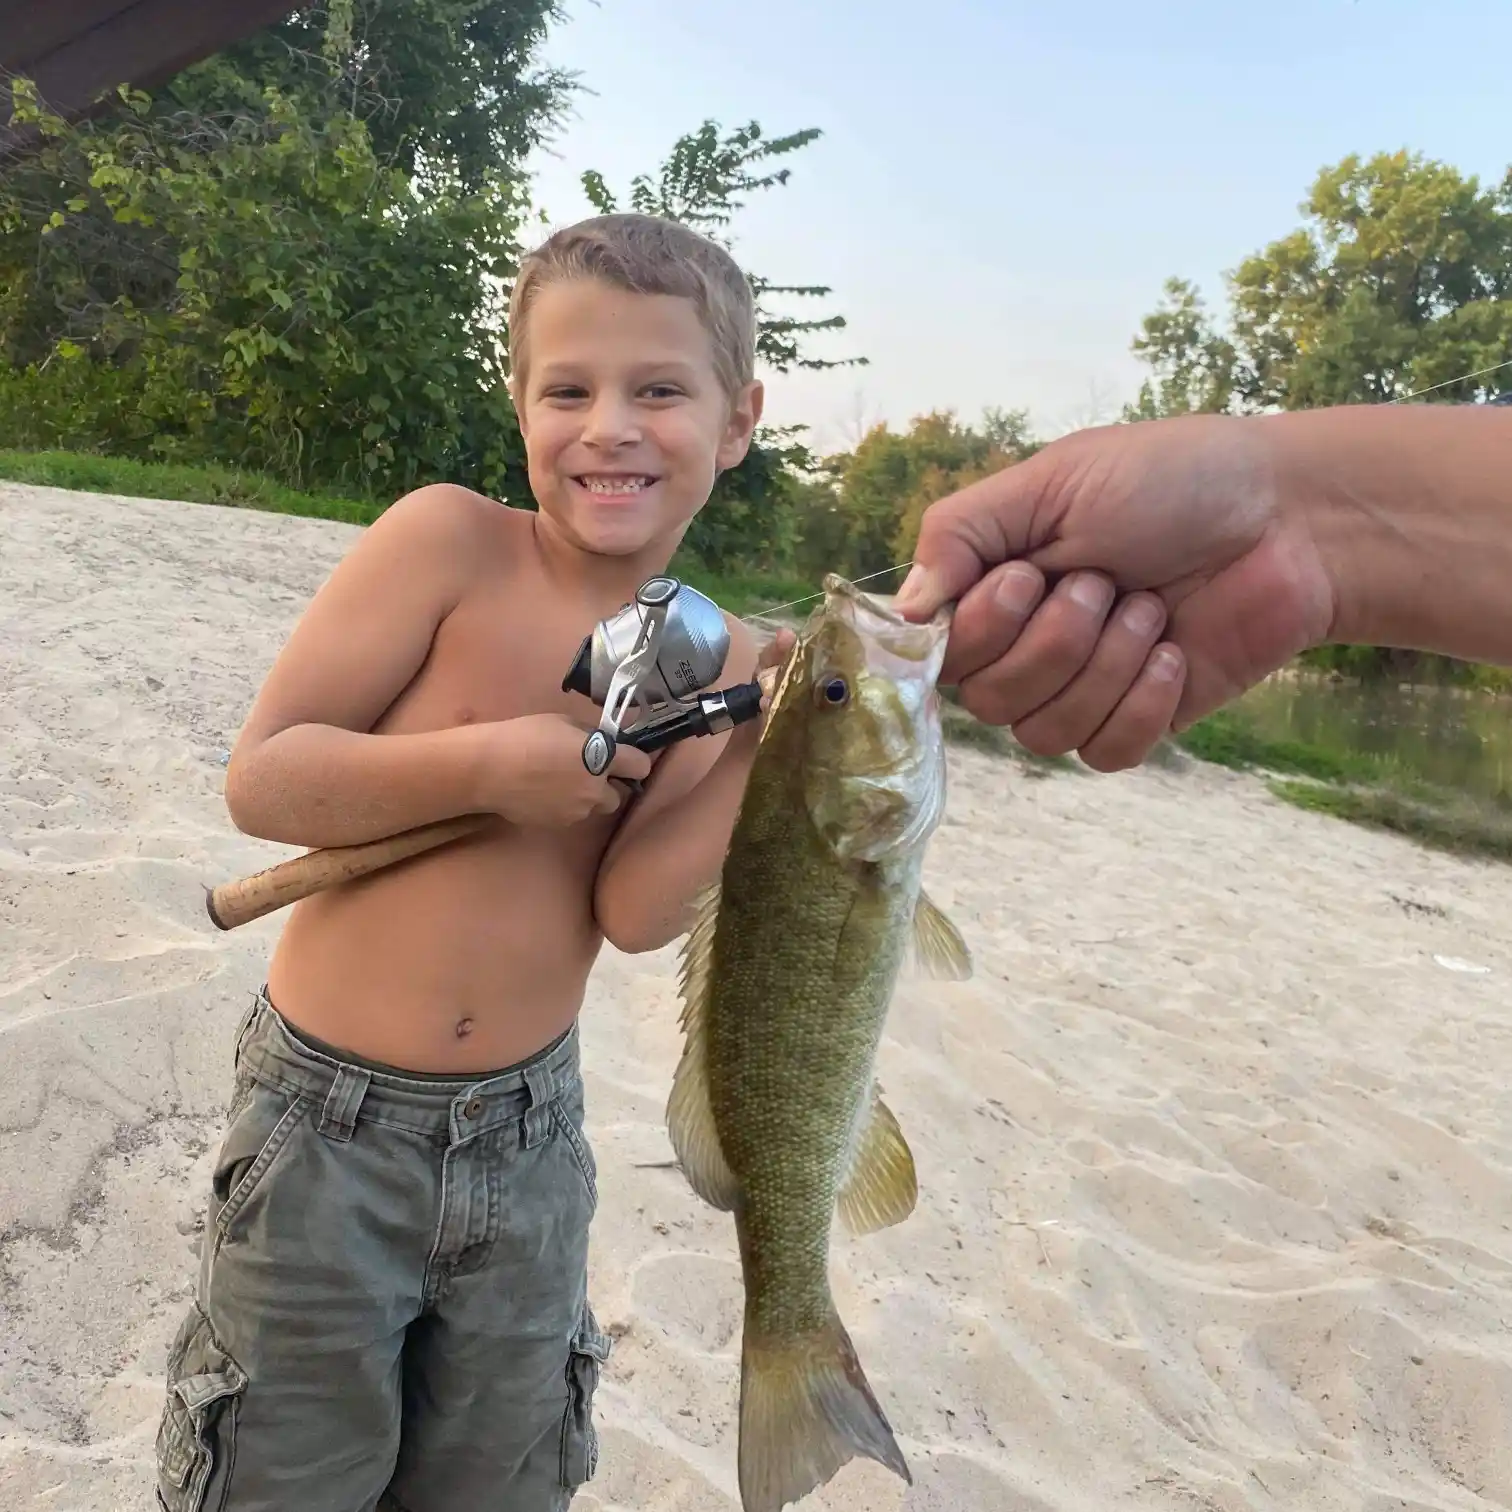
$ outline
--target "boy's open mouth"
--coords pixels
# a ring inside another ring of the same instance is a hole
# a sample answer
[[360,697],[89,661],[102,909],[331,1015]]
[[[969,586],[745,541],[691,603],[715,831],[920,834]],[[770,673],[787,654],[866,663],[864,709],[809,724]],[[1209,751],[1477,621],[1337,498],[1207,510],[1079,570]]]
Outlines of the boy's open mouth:
[[608,497],[620,497],[638,494],[658,481],[655,476],[639,474],[596,474],[578,476],[575,481],[593,495]]

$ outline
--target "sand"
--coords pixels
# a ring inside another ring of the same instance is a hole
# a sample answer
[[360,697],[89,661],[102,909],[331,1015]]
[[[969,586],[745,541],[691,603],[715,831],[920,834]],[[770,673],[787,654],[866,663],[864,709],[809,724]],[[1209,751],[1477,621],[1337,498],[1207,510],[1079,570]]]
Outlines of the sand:
[[[1444,1512],[1512,1505],[1512,870],[1460,861],[1276,803],[1257,781],[1206,768],[1032,777],[1010,760],[953,751],[950,813],[929,854],[928,883],[973,946],[979,971],[969,984],[904,983],[892,1013],[880,1074],[917,1156],[923,1197],[905,1226],[834,1250],[839,1305],[914,1469],[913,1490],[873,1466],[850,1466],[802,1512],[1100,1512],[1104,1508]],[[147,1512],[165,1351],[192,1278],[203,1181],[221,1125],[233,1028],[257,984],[279,917],[222,935],[204,917],[201,889],[290,853],[235,834],[221,805],[222,758],[282,637],[356,531],[308,520],[0,484],[0,1512]],[[601,1171],[591,1282],[600,1317],[620,1337],[597,1403],[604,1452],[582,1512],[732,1512],[740,1282],[729,1220],[701,1206],[675,1171],[640,1168],[668,1156],[661,1114],[679,1043],[672,948],[645,958],[605,953],[583,1015],[589,1124]]]

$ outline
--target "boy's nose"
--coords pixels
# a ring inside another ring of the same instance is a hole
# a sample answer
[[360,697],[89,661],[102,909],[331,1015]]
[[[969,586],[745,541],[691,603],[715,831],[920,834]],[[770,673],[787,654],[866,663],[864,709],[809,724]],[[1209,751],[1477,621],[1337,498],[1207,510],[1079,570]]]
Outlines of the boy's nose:
[[593,403],[587,415],[582,439],[587,445],[609,447],[630,443],[639,439],[639,426],[632,407],[617,396],[602,396]]

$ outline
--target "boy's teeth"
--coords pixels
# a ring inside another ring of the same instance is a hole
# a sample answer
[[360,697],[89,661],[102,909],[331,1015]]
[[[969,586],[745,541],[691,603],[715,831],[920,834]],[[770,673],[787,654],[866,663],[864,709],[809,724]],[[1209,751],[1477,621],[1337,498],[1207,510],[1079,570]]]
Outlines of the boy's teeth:
[[583,480],[585,486],[591,491],[606,493],[621,493],[638,491],[649,484],[653,480],[643,477],[631,477],[617,479],[595,478],[587,478]]

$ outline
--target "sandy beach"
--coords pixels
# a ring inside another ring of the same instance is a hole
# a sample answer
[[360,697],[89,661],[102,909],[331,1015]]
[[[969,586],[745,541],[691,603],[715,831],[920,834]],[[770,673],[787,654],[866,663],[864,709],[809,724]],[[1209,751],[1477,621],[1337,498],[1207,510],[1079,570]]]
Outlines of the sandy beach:
[[[921,1203],[901,1228],[835,1246],[835,1291],[860,1355],[914,1469],[912,1490],[873,1465],[852,1465],[801,1512],[1266,1512],[1464,1512],[1512,1506],[1512,869],[1456,860],[1275,802],[1258,781],[1205,767],[1034,777],[1012,760],[953,749],[949,816],[931,847],[927,885],[969,939],[978,973],[964,985],[905,980],[893,1009],[880,1074],[919,1163]],[[192,1280],[205,1173],[220,1135],[234,1028],[258,983],[280,916],[222,935],[206,919],[202,889],[292,853],[236,834],[222,807],[223,760],[263,673],[304,604],[356,533],[353,527],[204,506],[103,497],[0,483],[0,1512],[148,1512],[165,1352]],[[591,1266],[595,1308],[618,1342],[598,1398],[602,1463],[574,1512],[736,1512],[734,1438],[741,1292],[732,1228],[669,1169],[662,1111],[679,1047],[674,948],[643,958],[605,951],[582,1016],[589,1120],[601,1195]]]

